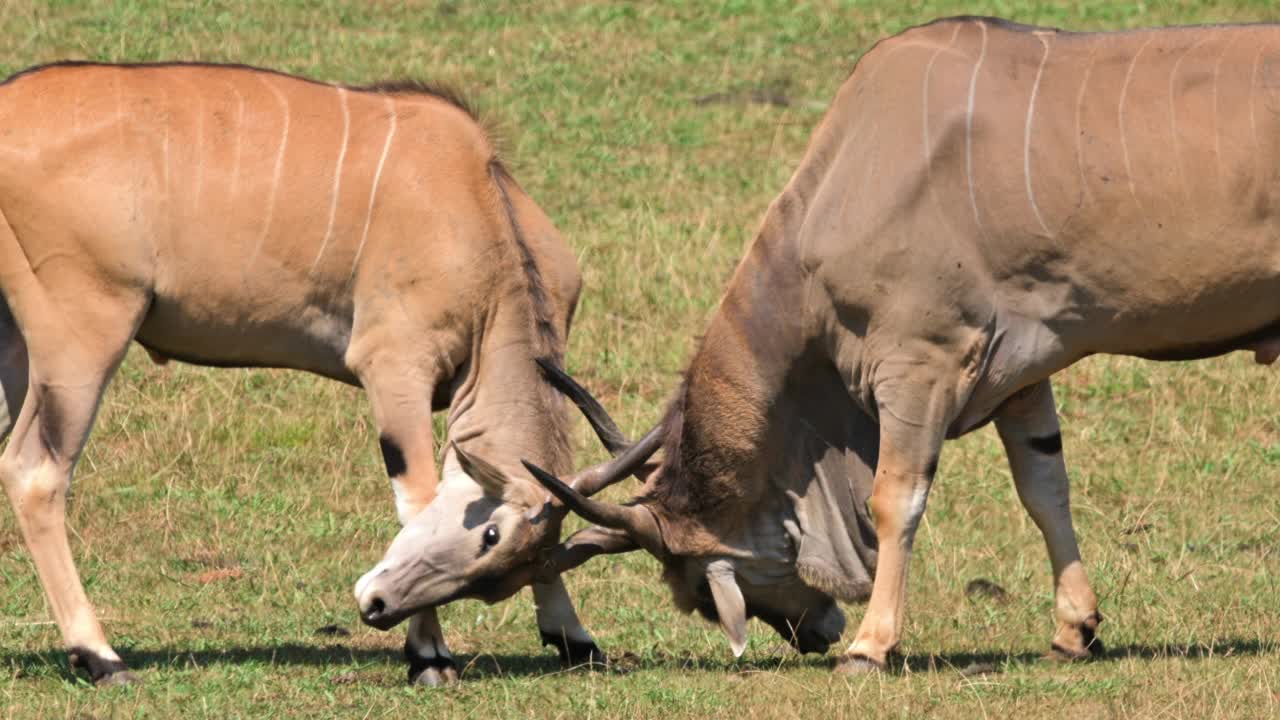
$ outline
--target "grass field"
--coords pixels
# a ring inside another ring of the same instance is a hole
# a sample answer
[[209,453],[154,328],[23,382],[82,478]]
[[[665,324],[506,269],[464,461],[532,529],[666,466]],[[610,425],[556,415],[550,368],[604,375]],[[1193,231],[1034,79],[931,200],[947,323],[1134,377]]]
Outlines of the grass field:
[[[1041,539],[1017,502],[995,433],[988,429],[948,445],[917,545],[903,667],[882,676],[846,680],[829,673],[830,659],[782,653],[771,630],[753,623],[752,644],[737,664],[717,628],[675,612],[653,561],[638,554],[596,561],[567,580],[587,625],[627,671],[560,672],[553,653],[539,646],[528,592],[496,607],[462,601],[443,612],[447,639],[466,667],[461,688],[435,692],[405,687],[401,630],[383,635],[359,625],[350,589],[398,529],[365,400],[360,392],[300,374],[154,366],[136,349],[112,386],[76,478],[70,520],[79,567],[115,646],[146,682],[139,687],[97,690],[72,675],[11,512],[0,511],[0,718],[191,717],[849,717],[1265,717],[1280,714],[1280,414],[1280,372],[1256,367],[1244,353],[1196,365],[1096,357],[1062,374],[1057,388],[1082,550],[1102,601],[1107,659],[1070,667],[1040,661],[1052,630],[1050,574]],[[287,0],[269,4],[191,0],[3,0],[0,4],[0,72],[61,58],[116,60],[193,59],[245,62],[351,83],[412,75],[464,87],[500,131],[513,173],[554,219],[579,256],[586,282],[568,363],[634,433],[653,421],[770,198],[782,187],[837,85],[877,38],[936,16],[976,12],[1080,29],[1276,18],[1267,0],[1133,2],[927,1],[910,12],[887,0],[792,2],[725,0],[679,4],[640,3]],[[975,578],[1005,587],[1004,600],[965,595]],[[599,456],[583,425],[575,434],[583,463]],[[333,624],[350,635],[316,634]],[[862,612],[847,607],[852,628]]]

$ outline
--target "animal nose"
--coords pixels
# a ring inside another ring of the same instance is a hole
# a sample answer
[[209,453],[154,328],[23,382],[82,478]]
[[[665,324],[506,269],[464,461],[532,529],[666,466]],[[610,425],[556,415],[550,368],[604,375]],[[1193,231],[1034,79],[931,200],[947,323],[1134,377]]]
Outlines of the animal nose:
[[793,644],[799,652],[803,654],[814,653],[826,653],[833,641],[817,633],[805,632],[796,635],[793,640]]
[[384,615],[386,606],[385,601],[380,596],[374,595],[361,610],[361,614],[364,621],[371,624]]
[[387,630],[397,624],[400,618],[395,609],[397,604],[393,597],[394,593],[389,593],[384,581],[386,569],[380,565],[369,572],[356,583],[355,596],[362,621],[366,624],[381,630]]
[[366,594],[360,604],[360,613],[362,621],[368,625],[381,630],[387,630],[397,624],[396,620],[392,613],[388,612],[388,603],[381,594],[374,592]]

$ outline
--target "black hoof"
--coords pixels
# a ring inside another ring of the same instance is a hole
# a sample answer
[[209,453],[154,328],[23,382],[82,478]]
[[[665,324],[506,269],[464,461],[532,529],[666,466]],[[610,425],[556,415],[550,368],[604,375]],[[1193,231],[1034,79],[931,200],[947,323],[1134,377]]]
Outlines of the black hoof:
[[94,681],[97,687],[121,687],[141,684],[141,679],[133,673],[127,670],[113,673],[104,676]]
[[122,661],[105,659],[95,652],[84,648],[72,648],[69,652],[70,665],[74,669],[81,669],[87,672],[91,681],[98,687],[123,686],[140,682],[137,676],[128,671],[127,667]]
[[409,672],[409,683],[413,685],[436,688],[452,686],[459,683],[459,677],[454,664],[450,662],[442,666],[427,666],[416,673],[412,667]]
[[542,632],[541,637],[544,646],[553,646],[559,654],[562,666],[566,667],[589,666],[605,666],[609,663],[607,657],[594,642],[582,642],[569,640],[563,636],[550,633]]
[[420,657],[406,642],[404,654],[409,664],[408,671],[408,681],[410,685],[415,685],[431,687],[440,687],[458,684],[460,678],[453,659],[446,656],[437,656],[430,658]]
[[834,670],[837,674],[852,676],[873,674],[885,671],[885,664],[860,654],[849,654],[841,657],[836,664]]

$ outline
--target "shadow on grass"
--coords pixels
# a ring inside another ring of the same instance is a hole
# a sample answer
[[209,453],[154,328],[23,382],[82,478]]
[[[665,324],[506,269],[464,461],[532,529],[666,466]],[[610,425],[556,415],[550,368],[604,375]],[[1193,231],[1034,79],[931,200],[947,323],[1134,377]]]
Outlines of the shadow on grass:
[[[121,649],[122,658],[132,669],[186,669],[225,665],[236,666],[251,665],[348,668],[352,665],[400,668],[404,661],[398,652],[381,649],[354,648],[341,644],[314,644],[284,643],[259,646],[239,646],[194,650],[178,648]],[[785,653],[738,662],[688,655],[673,655],[660,650],[640,656],[624,653],[607,672],[619,674],[641,671],[732,673],[773,672],[805,668],[830,668],[839,658],[833,654],[801,656]],[[1134,644],[1108,648],[1105,656],[1089,662],[1110,662],[1131,658],[1154,659],[1177,658],[1200,659],[1280,654],[1280,641],[1261,641],[1254,639],[1228,639],[1207,643],[1170,644],[1156,645]],[[890,673],[964,672],[976,668],[988,668],[994,672],[1045,661],[1043,653],[978,652],[964,653],[917,654],[898,659],[891,667]],[[458,654],[456,660],[465,680],[546,676],[566,672],[554,652],[542,654]],[[16,652],[0,650],[0,667],[9,667],[20,675],[47,676],[51,669],[71,680],[66,654],[62,651]],[[582,672],[586,668],[573,668],[567,672]]]
[[[1132,644],[1106,648],[1104,656],[1083,662],[1111,662],[1131,658],[1154,659],[1181,658],[1197,660],[1213,658],[1280,654],[1280,641],[1260,641],[1256,639],[1224,639],[1209,643],[1165,644],[1160,645]],[[961,671],[985,666],[998,669],[1012,666],[1039,663],[1067,663],[1046,658],[1047,653],[1025,652],[1016,653],[998,652],[981,652],[977,653],[949,653],[909,656],[894,663],[897,671],[907,670],[911,672]]]
[[[351,648],[340,644],[325,644],[307,645],[295,643],[281,643],[261,646],[190,649],[177,647],[139,648],[117,646],[117,650],[130,669],[181,669],[225,665],[331,666],[338,668],[356,664],[360,665],[399,661],[398,654],[378,649]],[[46,675],[52,670],[72,679],[67,652],[60,650],[50,650],[31,652],[15,652],[0,648],[0,667],[6,667],[28,676]]]
[[[799,656],[793,653],[779,654],[741,661],[684,655],[672,655],[659,650],[638,657],[628,652],[611,672],[658,671],[729,673],[777,672],[792,669],[831,669],[840,658],[835,654]],[[1179,658],[1198,660],[1211,658],[1280,655],[1280,641],[1260,641],[1256,639],[1225,639],[1210,643],[1166,644],[1160,645],[1131,644],[1108,648],[1104,656],[1087,662],[1105,663],[1132,658],[1152,659]],[[896,662],[890,672],[934,673],[986,671],[1001,671],[1032,664],[1064,664],[1058,660],[1048,660],[1044,652],[977,652],[911,655]],[[480,655],[460,656],[459,663],[468,679],[533,676],[563,671],[554,656]]]
[[[341,643],[319,644],[280,643],[260,646],[235,646],[195,649],[176,647],[142,647],[117,646],[117,651],[131,670],[177,670],[223,666],[330,667],[335,670],[349,670],[352,666],[400,669],[407,666],[400,652],[387,649],[350,647]],[[713,672],[775,671],[782,667],[820,667],[830,663],[830,658],[823,656],[801,657],[794,655],[737,663],[688,655],[674,656],[658,650],[641,657],[626,652],[608,671],[621,674],[638,670],[687,670]],[[557,653],[547,648],[546,653],[532,654],[501,653],[455,654],[455,660],[465,679],[487,679],[509,677],[532,677],[586,671],[586,667],[566,668],[561,665]],[[46,676],[60,674],[67,679],[73,679],[66,652],[61,650],[11,651],[0,648],[0,668],[9,668],[21,676]]]

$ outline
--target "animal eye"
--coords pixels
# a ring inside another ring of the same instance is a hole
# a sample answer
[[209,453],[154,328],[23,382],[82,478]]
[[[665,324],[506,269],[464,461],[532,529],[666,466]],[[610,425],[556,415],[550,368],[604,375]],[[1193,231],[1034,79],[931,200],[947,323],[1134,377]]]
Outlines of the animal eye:
[[483,539],[482,552],[488,550],[499,542],[500,536],[498,529],[496,525],[490,525],[484,530]]

